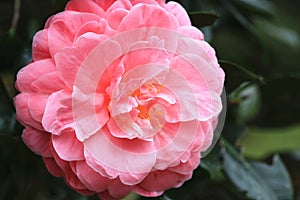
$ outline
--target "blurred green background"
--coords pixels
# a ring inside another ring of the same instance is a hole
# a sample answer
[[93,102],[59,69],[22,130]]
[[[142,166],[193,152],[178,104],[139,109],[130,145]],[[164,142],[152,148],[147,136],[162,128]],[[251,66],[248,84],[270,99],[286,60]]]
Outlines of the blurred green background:
[[[187,9],[190,14],[193,24],[201,29],[205,34],[206,39],[216,50],[219,61],[226,73],[227,115],[224,128],[220,139],[210,154],[203,158],[199,168],[195,170],[193,178],[178,189],[172,189],[156,199],[175,200],[217,200],[244,199],[283,200],[300,199],[300,16],[300,1],[296,0],[183,0],[179,2]],[[66,199],[83,200],[98,199],[94,197],[84,197],[69,189],[62,180],[55,178],[48,174],[40,157],[28,150],[20,138],[22,127],[15,119],[15,113],[12,100],[17,93],[14,87],[15,76],[17,71],[31,61],[31,44],[33,35],[42,28],[47,18],[53,14],[63,10],[66,0],[0,0],[0,159],[0,200],[62,200]],[[131,194],[126,200],[150,199]]]

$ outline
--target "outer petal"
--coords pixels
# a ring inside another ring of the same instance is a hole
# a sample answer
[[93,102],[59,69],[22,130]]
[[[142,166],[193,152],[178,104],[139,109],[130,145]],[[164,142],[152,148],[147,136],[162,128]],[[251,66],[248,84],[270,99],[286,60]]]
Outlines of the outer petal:
[[57,91],[64,89],[66,87],[64,83],[60,77],[58,72],[56,70],[55,72],[51,72],[40,76],[37,80],[32,83],[32,88],[36,91],[42,92],[43,93],[50,94]]
[[28,105],[28,101],[31,96],[31,94],[27,93],[23,93],[19,94],[15,97],[14,102],[16,110],[16,116],[19,122],[23,124],[25,126],[30,126],[38,130],[43,131],[45,131],[44,130],[41,123],[35,120],[31,114]]
[[43,157],[43,160],[47,169],[52,175],[56,177],[60,177],[63,176],[64,172],[62,170],[57,164],[58,163],[56,163],[54,158],[51,158]]
[[177,19],[180,26],[191,26],[191,22],[188,15],[186,11],[180,4],[176,2],[170,1],[164,6],[166,10],[172,13],[176,18]]
[[81,1],[83,0],[72,0],[67,3],[65,10],[69,10],[81,12],[93,13],[101,17],[104,16],[104,12],[103,10],[95,1],[91,0]]
[[52,140],[53,146],[55,150],[61,159],[68,161],[80,160],[84,160],[83,149],[83,145],[76,137],[76,136],[73,129],[69,131],[64,131],[61,135],[57,136],[58,135],[52,135]]
[[76,164],[75,172],[78,177],[84,185],[86,185],[87,188],[98,193],[105,191],[110,183],[112,182],[112,180],[102,176],[98,173],[94,171],[91,167],[89,167],[85,161],[77,161]]
[[97,15],[88,13],[81,13],[70,11],[66,11],[62,13],[57,15],[56,15],[49,27],[48,32],[48,40],[50,53],[52,57],[61,50],[66,47],[72,46],[76,34],[80,29],[83,25],[89,22],[94,21],[98,22],[100,19]]
[[160,7],[155,5],[140,4],[136,4],[130,11],[129,14],[125,17],[121,23],[118,28],[118,32],[120,32],[128,30],[132,30],[137,28],[152,27],[165,28],[175,30],[178,28],[178,23],[175,17],[171,14],[170,14]]
[[35,92],[35,91],[32,87],[32,83],[37,80],[37,79],[43,75],[50,73],[56,70],[56,69],[55,65],[51,59],[43,59],[45,60],[36,61],[28,65],[20,70],[17,75],[16,86],[17,89],[22,92]]
[[52,157],[52,155],[49,148],[50,136],[50,134],[45,132],[42,132],[27,126],[24,130],[22,136],[22,138],[25,144],[35,153],[41,156],[46,157]]
[[133,190],[139,194],[150,197],[153,197],[161,195],[164,191],[170,188],[175,187],[180,187],[183,183],[185,181],[191,178],[191,174],[184,175],[173,172],[167,171],[169,170],[166,170],[162,171],[153,171]]
[[32,56],[34,61],[42,60],[43,59],[47,59],[51,57],[50,55],[48,41],[48,32],[47,28],[36,33],[33,39],[32,48]]

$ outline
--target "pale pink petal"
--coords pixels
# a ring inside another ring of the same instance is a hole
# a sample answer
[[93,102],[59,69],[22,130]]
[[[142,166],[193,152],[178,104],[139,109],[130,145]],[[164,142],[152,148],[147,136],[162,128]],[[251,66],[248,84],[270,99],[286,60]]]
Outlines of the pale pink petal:
[[152,27],[163,28],[175,30],[178,28],[178,23],[176,19],[173,15],[174,14],[170,14],[160,7],[155,5],[141,4],[137,4],[131,9],[129,13],[122,21],[118,28],[118,32],[122,32],[123,31],[137,29],[137,28]]
[[25,67],[20,70],[17,75],[16,86],[17,89],[22,92],[35,92],[35,91],[32,87],[32,83],[38,79],[41,76],[49,73],[55,71],[55,67],[56,68],[52,60],[50,59],[45,59],[43,60],[42,60],[31,63]]
[[107,9],[106,13],[108,13],[112,12],[117,9],[121,9],[130,10],[132,6],[131,2],[128,0],[120,0],[116,1]]
[[78,0],[72,0],[67,3],[65,10],[69,10],[81,12],[93,13],[101,17],[104,16],[104,12],[103,10],[95,1],[91,0],[84,0],[86,1]]
[[53,176],[57,177],[61,177],[65,174],[64,173],[62,170],[57,164],[54,159],[54,158],[43,157],[43,160],[47,169]]
[[64,160],[69,161],[83,160],[84,159],[83,150],[83,144],[77,139],[75,134],[73,130],[69,130],[71,131],[64,131],[61,135],[57,136],[58,135],[52,135],[52,140],[53,146],[59,157]]
[[191,22],[188,15],[186,11],[180,4],[176,2],[170,1],[165,5],[165,9],[174,15],[178,21],[179,25],[182,26],[191,26]]
[[33,36],[32,49],[32,57],[34,61],[36,61],[50,58],[51,57],[50,55],[48,43],[48,32],[47,28],[36,33],[34,37]]
[[193,26],[181,26],[180,28],[179,26],[178,32],[183,35],[191,38],[197,40],[204,40],[204,34],[197,28]]
[[45,130],[51,133],[56,135],[60,135],[63,130],[70,128],[74,128],[74,124],[73,123],[69,123],[70,119],[65,120],[59,115],[59,109],[64,109],[65,107],[65,113],[62,117],[68,117],[66,118],[72,117],[72,108],[67,108],[65,104],[64,106],[61,101],[71,98],[71,91],[65,90],[63,90],[52,94],[49,98],[46,105],[44,115],[42,121],[43,126]]
[[38,130],[43,131],[44,131],[44,129],[41,123],[41,122],[36,121],[32,116],[29,109],[28,104],[29,99],[31,96],[31,94],[30,93],[26,93],[22,92],[24,93],[19,94],[14,98],[14,102],[16,110],[16,117],[19,122],[23,125],[26,126],[30,126]]
[[55,61],[57,65],[57,69],[66,85],[71,89],[72,89],[76,78],[77,73],[80,67],[85,59],[94,48],[102,42],[107,39],[107,36],[103,35],[99,35],[94,33],[87,33],[81,36],[76,40],[75,47],[67,48],[66,48],[59,53],[55,55]]
[[22,134],[22,139],[27,146],[29,148],[35,153],[41,156],[46,157],[52,157],[49,146],[50,138],[50,134],[45,132],[39,131],[28,126],[26,126]]
[[[142,154],[132,153],[122,149],[111,142],[103,131],[109,131],[106,129],[102,129],[99,133],[95,134],[85,141],[84,140],[85,153],[86,159],[90,166],[103,175],[110,176],[111,178],[115,178],[118,176],[124,184],[130,185],[135,184],[141,181],[147,172],[151,170],[155,161],[155,152],[151,152]],[[99,149],[99,144],[101,144],[101,149]]]
[[181,174],[189,174],[195,169],[199,166],[200,162],[200,155],[198,151],[194,152],[193,152],[191,157],[185,162],[183,162],[181,161],[179,165],[172,167],[168,168],[168,170]]
[[[168,144],[163,148],[158,151],[156,157],[156,162],[154,168],[157,169],[162,170],[167,169],[170,165],[174,165],[174,163],[179,163],[178,161],[182,160],[185,161],[190,156],[185,153],[188,153],[190,149],[191,145],[193,145],[195,139],[199,133],[198,129],[199,123],[198,121],[194,120],[195,121],[183,122],[181,123],[177,132],[176,131],[176,135],[169,139],[170,140]],[[162,132],[158,134],[164,134],[163,137],[168,137],[168,132],[166,132],[162,131]],[[166,131],[171,130],[173,129],[166,129]]]

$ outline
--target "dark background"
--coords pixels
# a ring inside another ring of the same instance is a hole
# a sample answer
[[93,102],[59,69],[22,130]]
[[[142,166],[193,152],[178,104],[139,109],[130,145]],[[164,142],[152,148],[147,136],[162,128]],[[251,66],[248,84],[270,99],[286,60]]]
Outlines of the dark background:
[[[182,0],[181,4],[189,11],[193,24],[201,29],[205,33],[206,39],[216,50],[220,64],[226,72],[227,116],[221,138],[209,155],[202,159],[202,163],[194,173],[193,178],[178,189],[171,189],[163,196],[156,199],[192,200],[245,199],[281,200],[300,199],[300,73],[300,0],[276,0],[272,1],[256,0]],[[31,61],[31,44],[33,35],[42,28],[48,17],[55,13],[62,11],[66,2],[65,0],[0,0],[0,181],[0,200],[14,199],[19,200],[61,200],[65,199],[84,200],[98,199],[94,197],[84,197],[69,189],[62,179],[55,178],[48,174],[40,157],[28,150],[20,138],[22,128],[15,119],[15,112],[12,99],[18,92],[13,88],[17,71]],[[147,199],[131,194],[126,200]]]

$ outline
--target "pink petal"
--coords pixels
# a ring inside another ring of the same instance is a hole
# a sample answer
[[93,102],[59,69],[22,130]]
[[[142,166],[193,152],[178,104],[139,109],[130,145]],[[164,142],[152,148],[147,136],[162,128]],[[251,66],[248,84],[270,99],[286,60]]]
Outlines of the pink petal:
[[199,166],[200,162],[200,155],[198,151],[194,152],[193,152],[191,157],[185,162],[180,162],[180,164],[174,167],[171,167],[167,169],[170,171],[175,172],[180,174],[184,174],[188,175],[192,173],[194,169],[195,169]]
[[172,13],[176,18],[180,26],[190,26],[191,24],[191,22],[188,15],[186,11],[180,4],[176,2],[170,1],[165,6],[166,10]]
[[51,72],[43,75],[38,78],[37,80],[32,83],[32,88],[36,91],[38,91],[42,93],[50,94],[57,91],[64,89],[66,87],[64,83],[60,77],[57,71],[53,72]]
[[[185,156],[186,152],[189,152],[191,145],[193,145],[194,140],[200,132],[198,130],[199,122],[195,120],[194,121],[184,122],[181,123],[177,132],[176,133],[175,138],[173,135],[173,138],[169,138],[169,143],[163,148],[158,151],[156,157],[156,163],[154,167],[157,169],[162,170],[166,169],[171,165],[174,163],[179,163],[180,160],[186,161],[186,160],[190,156]],[[162,132],[158,134],[163,134],[163,136],[168,138],[168,132],[160,131]],[[166,129],[166,131],[169,130],[173,130],[171,129]]]
[[163,1],[165,0],[130,0],[133,6],[134,5],[135,5],[139,3],[144,4],[149,4],[152,5],[150,4],[156,5],[160,5],[158,3]]
[[108,187],[108,190],[111,195],[112,196],[116,198],[121,198],[119,199],[123,198],[129,194],[132,190],[134,186],[124,185],[119,179],[115,179]]
[[91,0],[81,1],[83,0],[72,0],[67,3],[65,10],[75,11],[82,12],[93,13],[101,17],[105,16],[104,15],[104,11],[103,10],[95,1]]
[[[63,90],[52,94],[49,98],[46,105],[44,115],[42,121],[43,126],[45,130],[51,133],[56,135],[60,135],[63,130],[70,128],[74,128],[74,125],[72,119],[73,118],[72,107],[65,107],[67,106],[62,104],[62,101],[71,98],[71,91],[65,90]],[[59,110],[61,109],[65,110],[64,111],[63,115],[59,115]]]
[[17,75],[16,86],[17,89],[22,92],[35,92],[35,91],[32,87],[32,83],[38,79],[40,77],[45,74],[47,74],[56,70],[56,69],[55,65],[51,59],[45,59],[43,60],[42,60],[31,63],[25,67],[20,70]]
[[170,14],[163,9],[158,6],[154,5],[142,4],[137,4],[131,9],[129,13],[122,21],[118,28],[118,32],[126,31],[127,30],[131,30],[144,27],[156,27],[169,29],[176,30],[178,27],[178,23],[175,17],[171,14]]
[[43,160],[47,169],[53,176],[57,177],[61,177],[65,174],[64,173],[62,170],[57,164],[54,159],[55,158],[51,158],[43,157]]
[[98,173],[94,171],[91,167],[89,167],[85,161],[77,161],[76,164],[76,174],[80,180],[89,190],[94,191],[98,193],[105,191],[110,183],[112,182],[112,180],[102,176]]
[[115,0],[104,0],[106,1],[102,0],[95,0],[96,3],[101,6],[104,11],[105,11],[113,4]]
[[70,11],[66,11],[64,12],[56,15],[54,19],[52,21],[48,29],[48,40],[50,53],[53,58],[56,53],[57,53],[63,49],[63,48],[72,46],[76,34],[84,24],[88,23],[92,21],[99,21],[100,19],[97,15],[88,13],[82,13]]
[[46,104],[47,101],[49,96],[48,95],[44,95],[36,93],[31,93],[33,94],[28,95],[28,103],[27,101],[28,109],[30,114],[34,120],[40,123],[42,122],[42,117],[43,117]]
[[[155,161],[155,152],[151,152],[142,154],[132,153],[122,149],[112,143],[103,131],[107,132],[109,130],[105,129],[99,131],[99,133],[95,134],[85,141],[84,140],[85,154],[88,163],[93,169],[97,171],[103,175],[113,178],[119,177],[124,184],[131,185],[135,184],[141,181],[145,176],[152,168]],[[101,144],[101,151],[99,148],[99,144]]]
[[64,131],[61,135],[57,136],[58,135],[52,135],[52,140],[53,146],[59,157],[64,160],[69,161],[82,160],[84,159],[83,150],[83,144],[77,139],[75,134],[73,130],[69,131]]
[[178,32],[183,35],[191,38],[197,40],[204,40],[204,34],[197,28],[193,26],[181,26],[180,28],[179,26]]
[[75,42],[75,47],[67,48],[66,48],[57,54],[56,53],[55,59],[56,65],[57,63],[57,68],[62,78],[62,79],[69,88],[72,89],[79,69],[85,59],[94,48],[106,39],[107,39],[107,36],[95,34],[96,33],[86,33],[77,39],[76,44]]
[[16,110],[16,117],[19,122],[25,126],[30,126],[38,130],[43,131],[44,131],[44,127],[43,129],[42,124],[34,119],[31,114],[28,105],[28,101],[31,95],[30,93],[20,93],[22,94],[18,94],[14,99],[14,102]]
[[191,174],[185,175],[183,175],[168,171],[169,170],[166,170],[162,171],[155,171],[151,172],[137,187],[133,190],[139,194],[150,197],[153,197],[161,195],[164,191],[173,187],[180,187],[183,183],[185,181],[191,178]]
[[22,139],[27,146],[29,148],[35,153],[41,156],[46,157],[52,157],[52,155],[49,148],[50,134],[45,132],[39,131],[28,126],[26,126],[22,134]]
[[130,13],[126,10],[121,8],[116,8],[118,9],[115,9],[110,12],[108,12],[107,19],[108,22],[111,28],[112,27],[113,29],[117,29],[119,25],[127,14]]
[[118,200],[121,198],[118,198],[112,197],[108,191],[108,190],[105,191],[97,194],[97,195],[100,199],[111,200]]
[[36,61],[50,58],[51,57],[50,55],[48,43],[48,32],[47,28],[36,33],[33,39],[32,48],[32,57],[34,61]]

